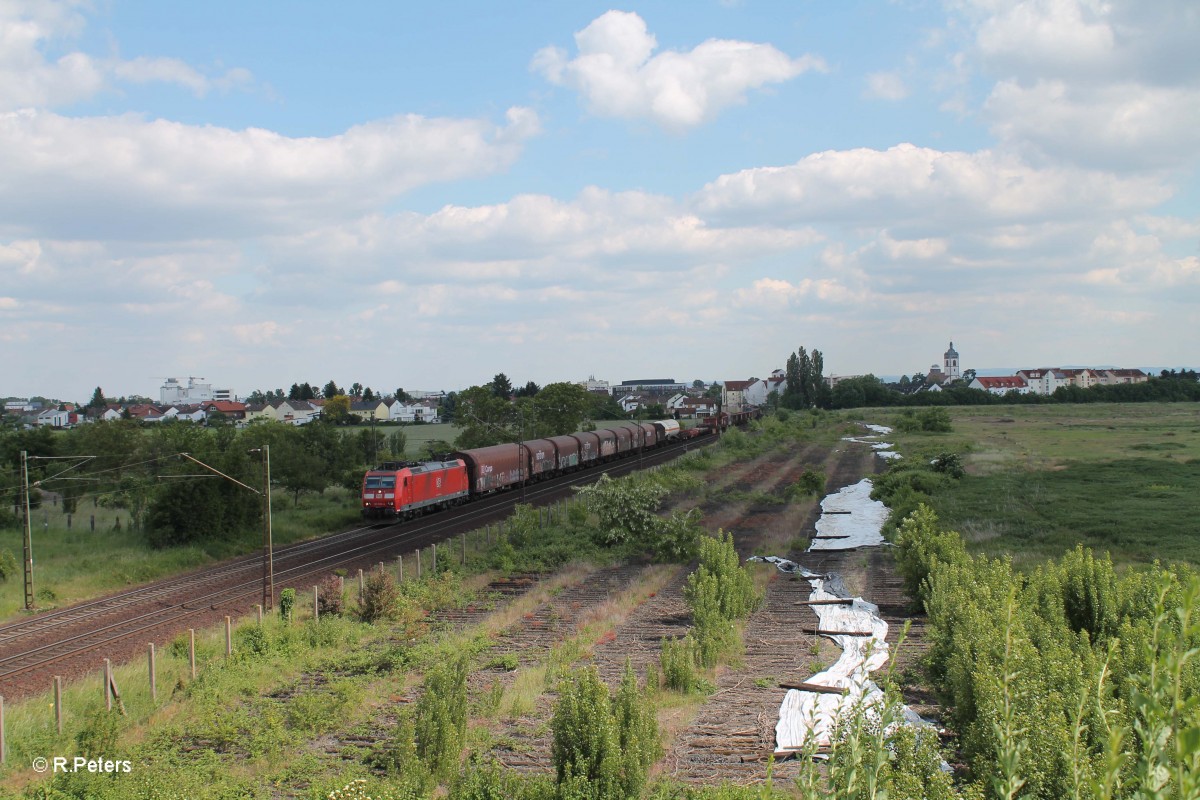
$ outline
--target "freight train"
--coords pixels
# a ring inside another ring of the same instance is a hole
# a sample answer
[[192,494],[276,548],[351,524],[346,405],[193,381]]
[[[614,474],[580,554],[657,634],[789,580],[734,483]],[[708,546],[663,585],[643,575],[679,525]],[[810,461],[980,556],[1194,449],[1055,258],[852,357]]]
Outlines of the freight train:
[[447,460],[426,462],[387,462],[365,474],[361,494],[363,516],[368,519],[391,518],[409,519],[423,513],[459,504],[490,493],[586,468],[636,453],[640,450],[658,447],[685,435],[678,421],[671,420],[639,423],[624,423],[598,430],[459,451],[450,454]]

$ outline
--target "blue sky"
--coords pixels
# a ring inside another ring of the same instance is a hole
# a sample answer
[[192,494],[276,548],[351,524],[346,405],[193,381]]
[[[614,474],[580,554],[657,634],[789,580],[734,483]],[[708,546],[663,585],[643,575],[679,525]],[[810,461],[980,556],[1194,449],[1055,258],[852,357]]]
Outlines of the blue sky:
[[518,382],[657,376],[714,380],[766,375],[800,345],[823,350],[828,372],[895,374],[926,370],[953,339],[966,367],[1196,364],[1200,308],[1200,55],[1200,12],[1193,3],[1070,0],[909,2],[483,3],[0,2],[0,395],[86,399],[97,384],[109,394],[155,394],[162,375],[197,375],[242,394],[303,381],[405,389],[464,388],[502,371]]

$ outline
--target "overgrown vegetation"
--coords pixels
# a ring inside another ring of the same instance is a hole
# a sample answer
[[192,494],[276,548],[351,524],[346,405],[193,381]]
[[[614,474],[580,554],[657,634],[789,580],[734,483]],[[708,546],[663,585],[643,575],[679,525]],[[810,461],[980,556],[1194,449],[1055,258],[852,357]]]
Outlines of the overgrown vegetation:
[[1196,797],[1200,772],[1200,581],[1190,569],[1157,567],[1118,576],[1110,561],[1080,547],[1026,575],[1014,571],[1010,562],[968,555],[957,534],[940,529],[935,515],[924,506],[903,523],[896,547],[906,584],[917,587],[929,617],[929,682],[943,692],[976,786],[996,797],[1063,798]]
[[688,578],[683,595],[693,618],[693,627],[689,635],[695,640],[695,653],[698,664],[705,667],[714,667],[720,658],[732,652],[739,646],[734,621],[743,619],[759,607],[763,601],[762,593],[755,587],[752,575],[743,567],[734,546],[732,534],[719,531],[717,538],[706,538],[701,541],[699,566]]
[[662,753],[653,709],[639,688],[631,666],[626,664],[621,683],[615,694],[611,695],[593,667],[586,668],[571,675],[561,687],[551,727],[553,732],[552,758],[561,797],[585,797],[597,800],[622,800],[639,796],[645,784],[649,768]]

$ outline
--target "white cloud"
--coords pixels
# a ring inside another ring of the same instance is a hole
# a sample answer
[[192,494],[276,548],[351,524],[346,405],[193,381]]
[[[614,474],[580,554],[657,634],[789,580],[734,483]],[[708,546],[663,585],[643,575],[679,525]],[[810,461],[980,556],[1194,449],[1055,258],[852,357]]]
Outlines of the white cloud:
[[641,17],[632,12],[608,11],[575,35],[578,54],[572,59],[561,48],[547,47],[535,54],[531,67],[552,83],[580,91],[590,111],[596,115],[631,119],[646,118],[667,129],[681,131],[709,121],[727,107],[744,102],[747,91],[794,78],[809,70],[825,70],[823,59],[809,55],[793,59],[770,45],[730,40],[711,39],[686,52],[666,51],[653,56],[658,44]]
[[484,120],[432,118],[405,115],[358,125],[332,137],[293,138],[259,128],[237,131],[211,126],[198,127],[164,120],[147,121],[138,116],[72,118],[32,109],[0,115],[0,228],[62,236],[128,238],[235,236],[242,232],[302,228],[316,221],[353,216],[421,185],[501,171],[519,155],[524,139],[537,132],[537,116],[525,109],[511,109],[502,127]]
[[984,116],[1005,146],[1028,154],[1119,171],[1194,167],[1198,157],[1195,132],[1200,124],[1200,59],[1195,58],[1195,43],[1200,40],[1200,12],[1189,0],[1162,0],[1151,7],[1138,0],[1024,0],[1015,3],[996,0],[966,0],[949,4],[962,13],[973,41],[967,51],[975,58],[982,73],[996,80],[983,107]]
[[202,97],[214,88],[224,90],[252,83],[250,71],[232,67],[211,78],[194,67],[174,58],[141,56],[128,60],[115,56],[100,59],[79,51],[68,52],[54,60],[47,59],[44,52],[48,45],[77,37],[86,28],[86,19],[77,9],[81,3],[44,0],[30,3],[8,0],[0,4],[0,111],[61,106],[88,99],[124,83],[140,84],[154,82],[179,85]]
[[880,243],[888,257],[894,260],[928,260],[945,255],[948,249],[948,241],[943,238],[928,238],[916,240],[895,240],[885,232],[880,237]]
[[897,101],[907,98],[910,93],[902,77],[893,72],[876,72],[868,75],[865,96],[869,98]]
[[1107,173],[1060,167],[1035,168],[1013,156],[985,150],[973,153],[940,151],[903,143],[885,150],[862,149],[815,153],[790,166],[756,168],[722,176],[705,186],[695,201],[700,212],[710,218],[741,219],[754,217],[777,223],[789,221],[836,221],[850,224],[939,229],[951,224],[991,226],[1004,223],[1089,217],[1118,210],[1140,210],[1154,206],[1169,197],[1171,191],[1154,178],[1118,178]]
[[1028,87],[1012,81],[1000,81],[994,88],[984,107],[986,115],[994,121],[993,130],[1015,148],[1028,144],[1040,155],[1107,168],[1163,168],[1195,162],[1200,154],[1196,145],[1200,121],[1200,87],[1163,87],[1124,82],[1096,88],[1071,86],[1061,81],[1039,81]]

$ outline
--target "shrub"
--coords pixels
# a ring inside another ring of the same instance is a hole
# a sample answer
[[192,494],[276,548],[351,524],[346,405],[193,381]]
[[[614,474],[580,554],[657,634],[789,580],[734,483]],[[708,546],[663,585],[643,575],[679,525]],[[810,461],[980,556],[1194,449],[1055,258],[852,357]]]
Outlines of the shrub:
[[296,589],[291,587],[282,589],[280,596],[279,612],[282,620],[289,622],[293,621],[296,596]]
[[447,780],[456,772],[460,752],[465,741],[468,706],[466,684],[469,669],[466,654],[451,662],[437,664],[426,673],[424,691],[417,705],[415,723],[418,754],[430,773],[439,780]]
[[0,550],[0,581],[6,581],[9,577],[17,574],[21,570],[15,557],[12,552],[6,549]]
[[627,662],[620,687],[612,697],[593,666],[574,674],[563,683],[551,725],[553,736],[552,751],[560,797],[582,796],[598,800],[620,800],[640,796],[649,768],[661,753],[654,710],[638,687],[631,665]]
[[694,639],[689,635],[679,639],[672,638],[662,639],[660,661],[663,683],[666,688],[685,693],[690,693],[698,687],[698,677],[695,669],[698,661]]
[[825,491],[826,477],[822,472],[806,468],[797,481],[789,490],[788,494],[793,498],[799,499],[811,496],[819,496]]
[[390,572],[380,569],[373,571],[366,577],[360,614],[361,619],[365,622],[372,623],[382,620],[393,619],[398,611],[399,591],[395,581]]
[[759,607],[763,597],[754,586],[751,574],[742,567],[730,533],[720,532],[718,538],[701,540],[700,563],[696,571],[689,575],[684,591],[685,600],[692,614],[694,625],[692,633],[696,640],[698,662],[704,667],[713,667],[724,654],[729,652],[736,646],[736,637],[732,622],[747,616]]
[[659,484],[646,478],[613,480],[606,474],[593,484],[580,490],[580,494],[586,498],[589,506],[600,519],[600,544],[612,546],[631,541],[647,544],[653,542],[653,538],[658,529],[659,521],[656,513],[667,490]]
[[317,601],[319,613],[321,617],[329,615],[341,616],[344,604],[342,579],[338,576],[330,575],[318,586]]
[[665,519],[660,519],[654,549],[659,558],[668,561],[687,561],[696,556],[703,531],[699,522],[701,514],[700,509],[692,509],[684,513],[675,510]]

